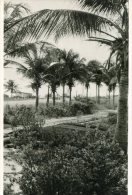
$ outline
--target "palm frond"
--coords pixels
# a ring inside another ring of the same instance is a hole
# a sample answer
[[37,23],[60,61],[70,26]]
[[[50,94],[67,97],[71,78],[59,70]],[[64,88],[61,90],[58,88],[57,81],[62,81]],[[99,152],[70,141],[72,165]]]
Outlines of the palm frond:
[[16,21],[10,26],[9,26],[5,29],[5,33],[14,26],[16,25],[17,27],[17,32],[15,36],[14,35],[14,40],[19,40],[25,37],[32,38],[40,38],[43,34],[43,36],[47,36],[54,35],[56,39],[57,39],[62,36],[69,34],[76,35],[80,35],[82,36],[87,35],[91,35],[93,31],[94,32],[98,31],[99,32],[102,30],[107,29],[111,30],[117,28],[115,29],[122,30],[113,22],[112,22],[106,18],[90,13],[84,11],[70,10],[51,10],[47,9],[38,12],[34,14]]
[[104,44],[108,46],[112,46],[112,44],[113,44],[111,40],[102,38],[94,37],[91,37],[85,41],[90,41],[97,42],[101,44]]
[[10,64],[18,66],[20,68],[26,69],[26,67],[20,63],[12,60],[8,60],[6,59],[4,63],[4,66],[6,66]]
[[121,10],[125,4],[126,4],[127,0],[119,0],[121,1],[117,0],[79,0],[80,3],[83,8],[88,8],[92,10],[92,11],[105,13],[108,14],[118,14],[118,10]]

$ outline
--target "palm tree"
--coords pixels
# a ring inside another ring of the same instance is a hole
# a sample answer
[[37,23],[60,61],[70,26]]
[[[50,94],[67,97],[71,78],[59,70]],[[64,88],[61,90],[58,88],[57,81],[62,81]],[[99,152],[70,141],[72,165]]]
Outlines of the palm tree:
[[9,65],[10,64],[15,64],[18,66],[17,69],[18,72],[23,74],[24,76],[28,78],[32,81],[31,85],[32,89],[36,91],[36,101],[35,106],[36,104],[36,110],[38,109],[39,101],[39,90],[42,85],[43,84],[46,73],[48,66],[50,63],[49,53],[47,53],[47,48],[49,47],[50,49],[52,45],[46,42],[40,42],[36,43],[32,43],[26,44],[23,46],[19,47],[9,54],[14,57],[14,56],[21,57],[23,60],[24,61],[22,65],[22,63],[15,62],[17,61],[7,60]]
[[54,107],[56,103],[56,99],[55,95],[57,88],[58,86],[59,88],[60,82],[60,72],[59,74],[60,67],[59,66],[55,66],[51,64],[47,70],[47,75],[45,77],[46,80],[49,84],[51,88],[53,95],[53,105]]
[[82,82],[84,85],[86,89],[86,93],[87,103],[88,101],[88,92],[90,85],[91,80],[92,82],[92,76],[93,74],[91,68],[89,66],[85,65],[84,68],[84,69],[86,73],[84,75],[83,81]]
[[10,80],[4,85],[8,92],[9,90],[11,94],[11,99],[12,97],[14,92],[16,92],[18,87],[13,80]]
[[50,9],[43,10],[17,21],[10,25],[5,29],[5,33],[15,26],[17,27],[18,31],[16,38],[23,39],[21,38],[28,37],[30,33],[32,37],[40,38],[43,35],[48,36],[54,33],[56,40],[62,36],[69,34],[75,35],[86,36],[90,37],[90,41],[96,41],[107,45],[111,48],[111,52],[110,57],[115,54],[116,56],[116,65],[119,68],[121,76],[120,75],[119,92],[119,98],[118,115],[117,126],[115,134],[115,137],[123,149],[126,149],[127,143],[127,111],[128,89],[128,0],[122,0],[118,1],[106,0],[107,1],[102,0],[98,1],[98,0],[93,1],[89,0],[76,0],[80,3],[82,10],[48,10]]
[[62,85],[63,91],[62,97],[63,101],[63,106],[65,103],[65,91],[66,81],[67,71],[66,60],[67,54],[66,50],[62,50],[58,48],[57,48],[56,52],[57,60],[56,58],[57,62],[53,62],[52,65],[53,66],[55,66],[58,70],[59,68],[59,72],[60,84]]
[[[72,94],[72,88],[74,85],[76,80],[77,81],[81,81],[83,78],[85,71],[84,67],[84,63],[85,59],[84,58],[80,59],[78,54],[71,50],[67,51],[69,52],[64,51],[62,58],[64,62],[63,65],[63,72],[61,80],[62,84],[63,82],[63,87],[66,85],[64,84],[68,85],[70,94],[69,99],[69,104],[71,104]],[[63,89],[63,95],[64,93],[64,87]]]
[[109,105],[110,103],[110,94],[113,90],[113,107],[115,107],[115,103],[114,99],[115,95],[115,89],[118,81],[118,77],[117,72],[115,68],[115,63],[111,63],[111,67],[112,68],[108,69],[105,67],[103,70],[103,82],[107,85],[109,93]]
[[59,50],[58,62],[55,62],[51,65],[57,68],[59,74],[60,84],[62,84],[63,90],[63,105],[65,102],[65,86],[66,84],[69,88],[70,95],[69,98],[69,104],[71,104],[72,88],[74,85],[76,80],[77,81],[82,81],[85,73],[86,76],[86,73],[84,63],[85,59],[84,58],[80,59],[79,56],[80,55],[76,53],[72,50],[67,51],[65,50]]
[[100,87],[103,80],[103,75],[102,70],[103,66],[102,68],[101,63],[96,60],[92,60],[88,62],[87,69],[92,72],[91,80],[96,83],[96,102],[99,103],[100,103]]

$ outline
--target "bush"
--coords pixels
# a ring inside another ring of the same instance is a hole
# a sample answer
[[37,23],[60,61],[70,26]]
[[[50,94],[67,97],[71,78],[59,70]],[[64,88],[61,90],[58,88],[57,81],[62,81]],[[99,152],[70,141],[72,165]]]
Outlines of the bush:
[[[37,122],[31,123],[32,120],[28,120],[27,116],[26,118],[29,123],[28,127],[30,127],[25,131],[21,131],[21,137],[19,133],[17,145],[21,141],[19,140],[23,140],[23,144],[24,148],[22,159],[22,163],[23,168],[22,175],[19,182],[22,190],[25,195],[45,195],[68,194],[92,194],[95,192],[100,195],[106,195],[109,191],[109,193],[113,194],[120,189],[119,191],[126,190],[126,167],[126,158],[124,154],[117,144],[113,142],[113,138],[109,132],[103,132],[96,129],[95,131],[89,129],[83,136],[80,131],[65,131],[61,129],[46,129],[44,131],[40,125],[39,127]],[[27,110],[28,116],[30,116],[32,112],[29,110]],[[122,178],[125,180],[122,183]]]
[[8,114],[4,114],[4,124],[10,124],[9,115]]
[[[5,107],[4,118],[4,123],[7,124],[12,124],[13,126],[22,125],[23,121],[22,121],[24,118],[23,119],[20,117],[25,116],[25,119],[28,118],[27,121],[30,118],[31,121],[34,121],[34,116],[38,116],[38,120],[40,120],[44,122],[46,118],[50,118],[67,117],[81,115],[87,114],[91,114],[92,112],[92,107],[90,104],[86,104],[78,102],[77,102],[70,105],[65,105],[65,106],[60,104],[60,105],[53,106],[49,105],[48,107],[39,107],[38,111],[36,112],[34,107],[30,106],[27,107],[23,105],[18,107],[19,106],[13,107],[7,106]],[[30,110],[30,114],[28,117],[28,113],[26,116],[26,110]],[[17,117],[17,121],[15,116],[19,115],[19,117]]]
[[108,120],[109,124],[111,124],[112,125],[117,123],[117,113],[113,112],[109,112],[108,116]]
[[74,116],[78,115],[79,112],[83,114],[91,114],[92,112],[90,106],[86,104],[82,103],[78,102],[80,103],[73,103],[69,108],[69,112],[70,112],[72,116]]
[[90,99],[87,99],[87,97],[86,97],[79,96],[75,97],[75,100],[79,102],[87,104],[91,104],[91,105],[96,103],[96,102]]
[[20,113],[18,112],[18,117],[16,120],[23,122],[23,131],[16,131],[14,135],[15,145],[21,147],[22,151],[21,159],[17,157],[17,160],[21,160],[22,169],[22,177],[20,178],[19,183],[24,195],[54,195],[58,194],[71,195],[80,194],[84,195],[89,194],[91,195],[95,193],[98,195],[112,195],[126,190],[127,178],[127,159],[124,153],[120,148],[118,144],[113,142],[113,135],[108,131],[100,131],[97,129],[89,129],[83,134],[79,131],[72,131],[70,130],[66,131],[60,127],[47,128],[43,129],[41,125],[32,113],[32,110],[23,108]]
[[45,108],[45,115],[48,117],[63,117],[68,116],[68,111],[66,107],[61,106],[57,105],[58,106],[49,106]]
[[97,195],[105,195],[109,192],[110,195],[114,194],[113,191],[116,192],[120,187],[120,192],[126,189],[125,183],[121,183],[122,178],[124,178],[125,174],[124,167],[126,163],[126,159],[125,156],[119,147],[117,143],[112,143],[110,138],[106,140],[106,136],[102,136],[100,140],[95,142],[84,147],[72,146],[67,144],[62,147],[55,147],[54,149],[49,146],[45,147],[45,150],[40,150],[35,152],[31,146],[26,148],[24,152],[23,159],[23,167],[22,176],[19,182],[24,195],[45,195],[68,194],[93,194],[96,192]]
[[12,117],[15,115],[15,109],[11,107],[8,105],[6,107],[5,105],[4,114],[4,124],[11,124]]

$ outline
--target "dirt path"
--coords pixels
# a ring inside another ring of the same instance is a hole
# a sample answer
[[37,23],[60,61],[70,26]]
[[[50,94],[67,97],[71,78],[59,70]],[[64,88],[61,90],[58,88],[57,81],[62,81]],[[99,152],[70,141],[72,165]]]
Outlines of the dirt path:
[[[88,122],[92,118],[97,117],[95,118],[99,118],[103,117],[102,118],[107,116],[109,112],[117,112],[114,110],[101,110],[103,111],[99,111],[93,114],[82,116],[69,117],[56,118],[48,119],[46,120],[44,126],[42,127],[47,127],[61,124],[66,123],[83,123]],[[12,132],[12,128],[8,128],[4,129],[4,135],[5,135]],[[23,127],[19,126],[18,129],[19,127],[19,129]]]

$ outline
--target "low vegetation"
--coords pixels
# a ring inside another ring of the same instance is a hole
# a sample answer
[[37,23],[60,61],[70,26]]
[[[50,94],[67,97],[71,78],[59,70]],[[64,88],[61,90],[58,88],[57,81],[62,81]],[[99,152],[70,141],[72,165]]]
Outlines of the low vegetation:
[[[78,102],[74,102],[70,105],[64,104],[66,105],[59,104],[55,106],[50,105],[47,107],[44,105],[39,107],[37,113],[33,106],[26,106],[28,107],[21,105],[23,106],[10,107],[8,104],[5,108],[4,117],[4,123],[7,124],[12,124],[16,123],[16,115],[18,118],[18,114],[23,115],[25,115],[25,110],[30,110],[34,113],[33,114],[35,118],[36,114],[39,118],[44,120],[47,118],[53,118],[64,117],[68,117],[80,115],[92,114],[94,109],[93,110],[94,106],[95,105],[91,102],[87,103]],[[19,125],[21,124],[21,120],[19,120]]]
[[[74,131],[69,128],[67,131],[62,126],[46,128],[42,128],[41,122],[34,118],[32,110],[28,109],[24,109],[25,115],[21,114],[21,121],[23,121],[23,131],[14,131],[12,142],[15,148],[21,151],[21,155],[16,159],[22,166],[22,175],[18,182],[22,191],[23,195],[45,195],[54,195],[58,194],[62,195],[79,194],[86,195],[84,194],[108,195],[127,194],[127,158],[117,142],[113,142],[114,131],[116,126],[116,119],[117,115],[111,112],[108,117],[104,119],[97,120],[97,118],[93,118],[86,127],[84,132],[78,129]],[[20,116],[17,112],[16,121],[20,121]],[[110,126],[112,123],[112,129]]]

